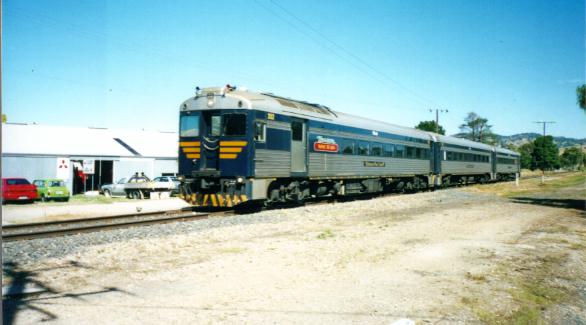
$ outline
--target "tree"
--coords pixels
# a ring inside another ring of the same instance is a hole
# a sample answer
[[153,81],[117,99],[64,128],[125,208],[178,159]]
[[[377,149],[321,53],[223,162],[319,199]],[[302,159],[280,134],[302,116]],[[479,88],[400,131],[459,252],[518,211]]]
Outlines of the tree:
[[560,157],[560,163],[562,167],[569,169],[573,169],[581,167],[584,155],[580,147],[572,147],[565,150]]
[[577,87],[576,91],[577,95],[577,102],[580,108],[584,110],[585,113],[586,111],[586,84],[582,84],[584,85]]
[[534,145],[533,142],[529,142],[522,145],[518,148],[518,152],[520,153],[520,160],[521,168],[524,169],[532,169],[532,154],[534,149]]
[[459,127],[462,132],[461,136],[470,140],[475,141],[492,144],[496,142],[495,136],[491,130],[492,125],[488,125],[488,119],[478,116],[475,112],[469,112],[464,121],[466,122]]
[[426,131],[435,132],[436,132],[436,126],[438,126],[438,133],[442,135],[445,135],[445,131],[443,127],[441,125],[437,125],[435,121],[431,120],[432,121],[422,121],[414,128]]
[[2,123],[6,123],[7,121],[7,116],[4,114],[2,114]]
[[558,153],[558,149],[554,142],[552,136],[541,136],[536,139],[533,144],[534,146],[532,154],[532,169],[550,170],[559,168],[560,166],[559,158]]

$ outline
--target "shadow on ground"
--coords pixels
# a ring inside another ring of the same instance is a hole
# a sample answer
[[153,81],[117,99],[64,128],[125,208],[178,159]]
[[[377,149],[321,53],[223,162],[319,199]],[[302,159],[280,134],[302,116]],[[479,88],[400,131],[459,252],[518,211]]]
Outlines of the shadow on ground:
[[514,203],[531,204],[544,206],[571,209],[575,209],[584,212],[586,211],[586,200],[582,199],[568,199],[546,198],[522,197],[515,197],[511,199]]
[[[62,298],[71,298],[83,301],[84,296],[115,292],[125,292],[116,288],[107,287],[101,290],[72,294],[62,293],[35,278],[40,272],[47,271],[55,268],[32,270],[28,270],[21,268],[16,262],[7,262],[3,264],[3,272],[4,276],[12,280],[5,290],[3,287],[2,308],[2,324],[7,325],[14,324],[18,312],[24,310],[32,310],[42,315],[42,321],[49,321],[58,319],[58,316],[45,309],[36,306],[35,303],[39,301],[44,301]],[[77,262],[72,261],[69,264],[58,268],[89,268]]]

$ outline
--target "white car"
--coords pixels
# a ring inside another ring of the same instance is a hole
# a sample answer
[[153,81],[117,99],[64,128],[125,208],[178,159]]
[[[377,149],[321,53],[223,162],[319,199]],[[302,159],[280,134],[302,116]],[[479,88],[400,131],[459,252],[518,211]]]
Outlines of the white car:
[[154,182],[168,183],[172,183],[173,184],[168,186],[171,190],[171,194],[178,194],[179,190],[180,182],[175,176],[161,176],[153,179]]

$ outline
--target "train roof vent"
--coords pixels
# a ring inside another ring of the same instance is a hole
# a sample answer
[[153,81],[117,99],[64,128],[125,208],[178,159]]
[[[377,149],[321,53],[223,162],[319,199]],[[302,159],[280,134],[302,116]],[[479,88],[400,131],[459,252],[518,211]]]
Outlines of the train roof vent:
[[292,108],[295,108],[303,111],[310,112],[327,115],[333,115],[337,117],[336,114],[327,107],[319,104],[305,102],[277,96],[270,93],[264,93],[262,94],[273,98],[278,101],[281,105]]

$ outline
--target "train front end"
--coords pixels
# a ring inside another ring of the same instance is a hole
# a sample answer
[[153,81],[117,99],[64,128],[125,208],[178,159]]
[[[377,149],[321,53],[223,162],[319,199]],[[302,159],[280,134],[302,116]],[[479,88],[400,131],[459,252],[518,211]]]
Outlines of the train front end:
[[179,197],[196,207],[228,208],[244,204],[250,200],[250,186],[246,184],[251,176],[252,138],[251,131],[252,127],[251,114],[246,101],[232,94],[233,88],[227,86],[223,87],[198,89],[196,96],[184,101],[180,108],[179,157],[179,178],[181,182]]

